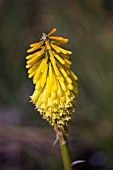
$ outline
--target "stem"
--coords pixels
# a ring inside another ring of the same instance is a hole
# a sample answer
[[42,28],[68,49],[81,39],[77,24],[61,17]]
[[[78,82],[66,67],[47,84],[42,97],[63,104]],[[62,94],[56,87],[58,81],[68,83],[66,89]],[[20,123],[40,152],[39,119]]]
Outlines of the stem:
[[61,149],[62,157],[65,170],[72,170],[71,161],[71,159],[69,149],[66,138],[65,140],[65,144],[64,142],[64,138],[63,140],[62,136],[59,136],[60,147]]

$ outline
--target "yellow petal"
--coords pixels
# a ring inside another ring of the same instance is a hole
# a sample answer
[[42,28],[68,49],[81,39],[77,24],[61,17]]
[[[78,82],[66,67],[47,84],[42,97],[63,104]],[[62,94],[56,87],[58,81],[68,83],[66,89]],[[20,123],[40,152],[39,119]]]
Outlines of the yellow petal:
[[60,75],[60,73],[58,68],[55,63],[53,66],[56,76],[59,77]]
[[58,88],[57,92],[58,96],[62,96],[62,90],[58,80],[57,81]]
[[69,90],[73,90],[73,85],[71,84],[68,85]]
[[38,57],[40,57],[44,54],[45,50],[45,46],[44,49],[43,47],[41,51],[40,49],[40,51],[36,53],[36,55],[32,57],[32,58],[27,61],[27,64],[29,64],[33,62],[38,59],[40,58]]
[[31,97],[33,103],[35,103],[38,99],[42,91],[42,88],[39,89],[41,90],[35,90],[32,96]]
[[58,88],[57,85],[57,81],[56,76],[53,70],[53,76],[54,80],[53,87],[54,85],[54,89],[56,92]]
[[43,67],[43,64],[45,64],[45,59],[43,59],[40,65],[37,70],[33,80],[34,82],[34,84],[39,80],[42,67]]
[[44,86],[46,82],[47,74],[48,68],[48,64],[46,64],[45,70],[42,76],[41,81],[41,87],[45,87]]
[[58,105],[60,104],[60,102],[59,98],[56,98],[56,100],[54,100],[54,103]]
[[68,50],[66,50],[60,47],[57,48],[59,49],[61,53],[66,54],[70,54],[68,55],[72,54],[72,52]]
[[42,101],[42,92],[37,100],[36,105],[38,107],[41,105]]
[[42,59],[38,60],[34,60],[33,62],[26,65],[26,68],[30,68],[31,67],[36,63],[40,61]]
[[62,97],[60,97],[60,98],[62,102],[65,102],[66,99],[65,94],[64,92]]
[[65,83],[60,81],[60,83],[61,87],[64,92],[66,91],[66,84]]
[[32,48],[26,51],[29,53],[29,52],[33,52],[33,51],[38,49],[43,45],[43,41],[39,41],[41,42],[35,43],[35,45],[32,44],[30,45]]
[[51,50],[49,50],[50,58],[50,59],[52,63],[53,66],[56,62],[55,61],[55,59]]
[[28,75],[29,78],[33,77],[36,72],[36,70],[34,71]]
[[45,57],[44,61],[45,59],[45,61],[41,69],[41,73],[42,73],[46,70],[45,69],[48,59],[48,55],[46,53]]
[[70,77],[67,77],[66,79],[68,83],[72,83],[72,81]]
[[56,91],[54,90],[54,86],[52,86],[52,91],[51,96],[54,100],[56,97]]
[[57,40],[63,40],[63,38],[58,36],[49,36],[50,39]]
[[78,89],[79,88],[75,87],[74,86],[73,91],[76,95],[78,93]]
[[50,61],[49,64],[49,75],[51,83],[51,84],[54,83],[54,80],[53,69]]
[[53,53],[54,55],[61,64],[65,64],[65,62],[57,53],[53,51]]
[[72,77],[75,81],[79,79],[78,78],[74,73],[75,72],[72,72],[71,70],[69,71]]
[[37,54],[37,52],[34,53],[27,56],[26,57],[27,61],[28,60],[36,56]]
[[30,73],[36,70],[40,64],[41,62],[41,60],[40,60],[34,64],[28,71],[28,73]]
[[44,43],[45,42],[41,41],[36,43],[30,44],[30,48],[31,47],[37,46],[35,47],[39,46],[39,45]]
[[42,99],[45,104],[47,101],[47,90],[46,85],[44,88],[43,95]]
[[65,59],[69,59],[71,57],[65,54],[61,53],[60,52],[60,56],[64,58]]
[[35,86],[35,89],[38,90],[40,89],[41,85],[40,80],[38,80]]
[[66,95],[70,96],[70,91],[67,87],[67,89],[65,93]]
[[62,40],[56,40],[53,42],[57,45],[64,44],[68,42],[68,39],[63,38]]
[[58,46],[55,45],[51,43],[52,48],[58,53],[60,53],[60,51],[58,47]]
[[45,43],[47,47],[48,50],[52,49],[51,48],[49,43],[47,39],[45,42]]
[[56,28],[55,28],[47,35],[49,36],[55,33],[56,32]]
[[64,66],[69,69],[71,66],[65,62],[65,65]]
[[47,78],[46,88],[47,86],[47,94],[50,95],[51,93],[51,85],[49,75]]
[[61,82],[64,82],[64,79],[62,74],[60,73],[59,77],[56,78]]
[[72,63],[70,60],[66,59],[64,59],[65,63],[69,64],[70,66]]
[[68,76],[68,75],[64,69],[60,64],[60,63],[57,62],[58,67],[61,72],[66,79]]
[[50,97],[49,96],[47,103],[47,104],[49,107],[53,105],[53,99]]

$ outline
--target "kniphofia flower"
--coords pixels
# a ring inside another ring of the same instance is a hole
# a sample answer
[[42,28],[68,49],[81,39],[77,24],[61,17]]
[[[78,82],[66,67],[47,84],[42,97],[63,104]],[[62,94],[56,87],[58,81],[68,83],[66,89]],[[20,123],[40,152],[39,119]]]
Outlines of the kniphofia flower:
[[70,55],[73,53],[70,51],[62,48],[58,45],[64,44],[68,42],[68,38],[63,38],[59,36],[53,36],[53,35],[56,31],[55,27],[49,34],[42,33],[42,37],[39,42],[30,45],[31,48],[26,51],[30,54],[25,58],[27,59],[27,63],[26,68],[28,68],[28,72],[29,78],[32,78],[35,86],[35,89],[31,97],[31,101],[36,107],[44,119],[46,119],[55,129],[60,130],[67,133],[68,126],[68,122],[71,118],[71,116],[74,111],[75,103],[75,99],[78,91],[77,84],[76,82],[78,78],[77,77],[70,69],[72,63],[70,60]]

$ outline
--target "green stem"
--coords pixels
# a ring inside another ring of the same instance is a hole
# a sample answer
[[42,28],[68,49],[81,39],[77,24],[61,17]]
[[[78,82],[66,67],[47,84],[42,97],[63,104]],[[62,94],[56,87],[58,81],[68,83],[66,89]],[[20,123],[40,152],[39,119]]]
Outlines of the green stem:
[[60,147],[61,149],[62,157],[65,170],[72,170],[71,161],[71,159],[68,145],[66,139],[65,140],[65,144],[64,142],[64,138],[63,140],[62,136],[59,136]]

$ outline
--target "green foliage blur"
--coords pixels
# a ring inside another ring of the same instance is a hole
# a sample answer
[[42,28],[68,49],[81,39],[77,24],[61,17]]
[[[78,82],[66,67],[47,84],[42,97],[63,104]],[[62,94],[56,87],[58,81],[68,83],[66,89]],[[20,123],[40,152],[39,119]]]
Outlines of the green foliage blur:
[[71,58],[73,63],[72,70],[77,74],[79,78],[78,82],[79,92],[76,104],[76,112],[73,116],[69,124],[69,144],[72,155],[72,160],[86,160],[86,162],[75,166],[76,170],[113,170],[113,86],[113,0],[33,0],[0,0],[0,170],[47,170],[63,170],[62,160],[58,144],[51,146],[55,139],[55,134],[52,127],[48,123],[44,121],[34,107],[29,101],[29,97],[32,93],[34,88],[31,80],[27,79],[27,71],[25,68],[25,62],[26,51],[29,47],[29,44],[39,41],[42,32],[49,33],[53,28],[57,28],[57,34],[70,39],[69,43],[63,47],[73,51]]

